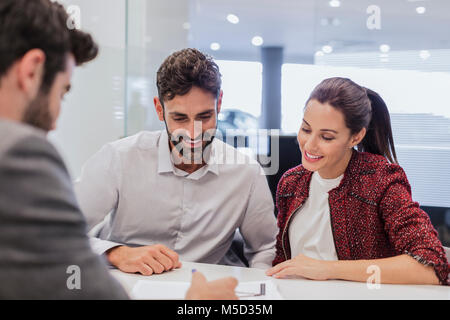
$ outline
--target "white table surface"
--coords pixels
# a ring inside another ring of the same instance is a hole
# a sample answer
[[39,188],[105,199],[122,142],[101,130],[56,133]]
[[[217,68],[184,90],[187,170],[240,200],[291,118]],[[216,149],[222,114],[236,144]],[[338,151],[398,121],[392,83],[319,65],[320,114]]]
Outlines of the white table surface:
[[381,284],[380,289],[369,289],[366,283],[332,280],[334,281],[315,281],[304,279],[276,279],[266,276],[264,270],[251,268],[246,268],[187,262],[183,262],[182,268],[178,269],[158,275],[146,276],[135,274],[128,274],[116,269],[110,270],[111,274],[118,280],[129,294],[138,280],[163,281],[190,281],[192,276],[192,269],[202,272],[208,280],[213,280],[224,277],[232,276],[236,278],[240,281],[256,281],[273,280],[282,296],[286,299],[304,300],[313,299],[356,299],[360,300],[373,299],[405,299],[409,300],[424,299],[450,300],[450,286],[412,285],[395,285]]

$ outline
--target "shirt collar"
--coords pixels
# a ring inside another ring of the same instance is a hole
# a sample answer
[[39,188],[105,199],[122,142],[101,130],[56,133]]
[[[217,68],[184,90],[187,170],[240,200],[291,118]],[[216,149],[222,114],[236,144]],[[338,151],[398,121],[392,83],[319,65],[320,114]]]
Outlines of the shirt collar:
[[[164,173],[171,172],[176,173],[173,164],[170,150],[169,145],[168,134],[166,130],[162,130],[159,141],[158,150],[158,173]],[[219,169],[217,159],[219,155],[218,154],[220,148],[217,147],[217,138],[215,138],[211,144],[210,149],[210,156],[207,162],[206,166],[188,176],[197,176],[196,172],[205,170],[205,174],[209,171],[217,175],[219,174]]]
[[171,159],[169,146],[168,141],[168,135],[167,133],[164,129],[161,133],[159,141],[158,150],[158,173],[174,172],[173,167]]

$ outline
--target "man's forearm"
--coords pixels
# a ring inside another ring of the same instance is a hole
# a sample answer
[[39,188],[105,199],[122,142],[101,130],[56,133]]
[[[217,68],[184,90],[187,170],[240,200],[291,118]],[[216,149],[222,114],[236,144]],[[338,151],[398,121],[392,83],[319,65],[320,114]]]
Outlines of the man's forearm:
[[353,281],[366,282],[374,273],[379,272],[379,277],[380,283],[391,284],[439,284],[439,280],[434,271],[433,267],[424,265],[407,255],[400,255],[395,257],[381,259],[367,260],[342,260],[330,262],[330,278],[335,279],[348,280]]

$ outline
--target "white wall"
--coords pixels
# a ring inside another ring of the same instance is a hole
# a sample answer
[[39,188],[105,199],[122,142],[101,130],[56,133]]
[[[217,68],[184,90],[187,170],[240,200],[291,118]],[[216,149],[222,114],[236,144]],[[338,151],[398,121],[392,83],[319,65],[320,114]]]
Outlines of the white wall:
[[100,47],[100,53],[97,59],[75,71],[72,82],[72,91],[68,94],[63,103],[57,130],[49,135],[64,157],[73,178],[77,177],[80,173],[82,164],[105,143],[121,138],[124,134],[125,64],[125,39],[126,13],[124,0],[65,0],[60,2],[67,7],[71,5],[80,6],[81,28],[93,35]]

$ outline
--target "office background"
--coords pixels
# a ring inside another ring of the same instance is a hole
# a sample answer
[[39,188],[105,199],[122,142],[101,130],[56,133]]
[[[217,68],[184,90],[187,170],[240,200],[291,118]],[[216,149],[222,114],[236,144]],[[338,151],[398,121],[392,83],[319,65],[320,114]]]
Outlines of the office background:
[[79,175],[82,164],[105,143],[145,130],[155,130],[163,128],[155,113],[152,100],[156,93],[156,71],[166,56],[177,50],[187,47],[194,47],[213,56],[219,64],[223,78],[224,101],[220,124],[224,128],[252,128],[279,129],[286,138],[280,150],[282,172],[298,160],[286,161],[298,154],[295,137],[301,123],[303,106],[312,89],[323,79],[334,76],[347,77],[380,93],[387,103],[391,116],[397,153],[400,164],[405,170],[412,186],[413,196],[429,214],[445,246],[450,246],[450,43],[450,1],[444,0],[223,0],[62,0],[81,28],[93,33],[101,48],[98,60],[74,72],[73,91],[65,99],[58,129],[49,136],[62,153],[74,178]]

